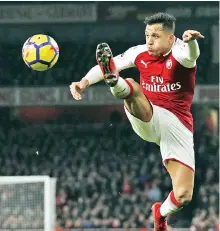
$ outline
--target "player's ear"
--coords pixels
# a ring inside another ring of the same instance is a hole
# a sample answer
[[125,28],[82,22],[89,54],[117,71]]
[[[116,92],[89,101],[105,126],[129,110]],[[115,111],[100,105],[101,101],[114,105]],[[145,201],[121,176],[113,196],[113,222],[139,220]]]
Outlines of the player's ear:
[[174,34],[170,34],[169,37],[169,43],[172,44],[175,38]]

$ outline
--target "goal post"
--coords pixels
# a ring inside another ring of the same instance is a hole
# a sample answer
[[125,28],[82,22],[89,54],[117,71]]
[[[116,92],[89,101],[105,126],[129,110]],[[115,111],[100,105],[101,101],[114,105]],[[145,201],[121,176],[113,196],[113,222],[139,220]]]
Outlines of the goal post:
[[36,230],[37,231],[55,231],[56,213],[56,179],[48,176],[4,176],[0,178],[0,231],[6,230],[15,231],[19,230],[26,231]]

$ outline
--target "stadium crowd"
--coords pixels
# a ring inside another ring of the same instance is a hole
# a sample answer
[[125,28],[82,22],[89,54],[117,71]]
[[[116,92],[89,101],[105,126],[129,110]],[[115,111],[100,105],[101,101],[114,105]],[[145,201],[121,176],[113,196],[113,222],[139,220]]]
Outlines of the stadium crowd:
[[[0,47],[0,52],[5,55],[0,58],[1,66],[0,70],[1,76],[1,81],[0,85],[7,86],[40,86],[63,85],[69,85],[72,81],[77,81],[83,77],[89,69],[96,65],[95,54],[97,43],[87,43],[89,44],[79,43],[68,42],[64,43],[60,43],[60,56],[57,64],[53,68],[46,72],[39,72],[33,71],[25,65],[21,55],[21,46],[10,44],[5,44]],[[215,74],[209,71],[214,69],[211,62],[211,51],[208,38],[203,41],[199,41],[200,45],[201,55],[198,61],[199,68],[197,74],[197,82],[200,84],[214,84],[218,82],[218,78],[214,77],[219,74],[217,69]],[[114,55],[120,54],[124,52],[129,48],[139,44],[134,44],[117,41],[112,41],[108,43],[111,47]],[[132,77],[138,81],[139,76],[136,69],[133,68],[128,71],[123,71],[123,76]],[[24,76],[28,76],[28,78],[24,78]]]
[[[1,120],[0,133],[0,142],[1,148],[0,163],[0,175],[49,175],[57,178],[57,194],[56,198],[57,214],[57,226],[67,231],[73,228],[90,228],[101,227],[112,228],[121,227],[125,228],[152,227],[151,206],[153,202],[163,200],[171,190],[171,181],[166,171],[163,167],[160,158],[159,147],[143,141],[135,134],[126,122],[94,124],[73,124],[54,122],[42,125],[27,124],[5,118]],[[195,132],[195,143],[197,170],[194,197],[190,211],[183,210],[170,218],[169,223],[177,227],[191,227],[192,231],[201,231],[214,230],[219,225],[218,216],[219,187],[218,178],[218,137],[216,133],[208,129],[205,123],[197,120]],[[30,207],[24,211],[24,207],[14,209],[13,205],[9,204],[0,213],[0,228],[12,228],[16,226],[22,228],[25,224],[35,228],[42,226],[42,220],[43,206],[30,203]],[[1,199],[4,195],[6,188],[0,188]],[[22,195],[23,191],[11,190],[16,191],[15,196]],[[33,187],[30,194],[34,193],[37,189]],[[3,220],[6,214],[10,220]],[[19,217],[16,223],[10,221]]]

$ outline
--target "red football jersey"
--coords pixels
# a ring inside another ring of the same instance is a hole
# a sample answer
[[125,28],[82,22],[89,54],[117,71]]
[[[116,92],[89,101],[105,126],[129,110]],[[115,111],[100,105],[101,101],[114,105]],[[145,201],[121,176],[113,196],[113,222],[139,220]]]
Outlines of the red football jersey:
[[193,98],[195,85],[196,73],[196,59],[190,59],[187,50],[187,44],[180,39],[176,39],[169,53],[161,57],[152,56],[148,53],[146,44],[133,47],[129,49],[124,53],[115,57],[114,59],[116,67],[119,71],[127,68],[136,66],[140,73],[140,85],[144,94],[153,104],[159,106],[168,110],[175,114],[179,119],[189,130],[193,131],[193,118],[190,110]]

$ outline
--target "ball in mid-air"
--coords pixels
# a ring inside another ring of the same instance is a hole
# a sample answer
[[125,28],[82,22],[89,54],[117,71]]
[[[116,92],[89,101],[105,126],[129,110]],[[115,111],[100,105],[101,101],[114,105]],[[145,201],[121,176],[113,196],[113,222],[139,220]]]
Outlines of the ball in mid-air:
[[59,56],[59,48],[55,40],[51,37],[47,35],[41,34],[37,34],[27,39],[23,46],[22,51],[22,55],[23,59],[27,66],[36,71],[43,71],[47,70],[51,68],[57,63]]

